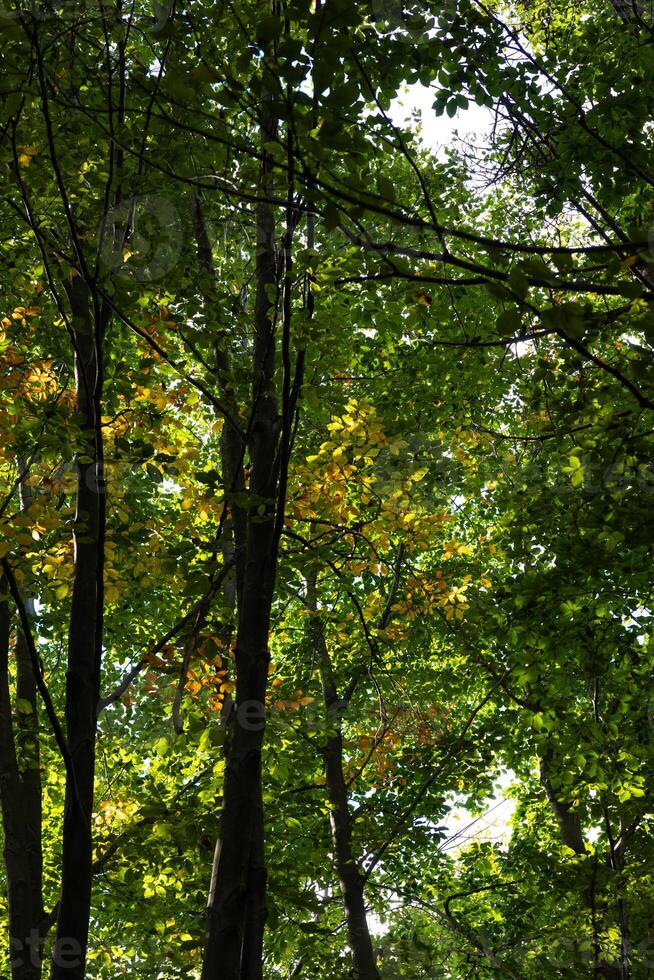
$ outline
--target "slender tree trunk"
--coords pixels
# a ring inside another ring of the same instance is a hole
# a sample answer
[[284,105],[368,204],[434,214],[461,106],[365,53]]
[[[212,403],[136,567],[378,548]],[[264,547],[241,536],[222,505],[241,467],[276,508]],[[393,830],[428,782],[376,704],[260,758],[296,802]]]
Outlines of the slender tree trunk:
[[[26,829],[32,898],[33,918],[35,929],[44,918],[42,887],[43,867],[42,840],[42,791],[40,765],[40,750],[38,730],[38,708],[36,687],[28,650],[22,630],[18,625],[16,637],[16,693],[19,704],[31,706],[29,710],[18,711],[17,716],[16,734],[19,757],[21,761],[22,811]],[[33,614],[32,601],[28,600],[27,604],[28,613]]]
[[[265,722],[264,716],[269,658],[268,641],[276,562],[275,519],[276,515],[278,416],[274,387],[275,343],[270,290],[276,286],[275,225],[273,208],[262,199],[257,206],[256,293],[254,315],[253,400],[248,440],[249,459],[251,470],[249,491],[253,504],[248,515],[245,561],[239,599],[236,647],[236,707],[225,771],[220,839],[216,848],[207,916],[207,931],[202,980],[254,980],[261,975],[261,955],[263,928],[265,921],[265,867],[263,859],[261,756]],[[275,138],[277,128],[270,101],[265,99],[261,125],[261,146]],[[262,155],[260,183],[263,198],[270,195],[273,160],[264,148]]]
[[630,980],[631,974],[631,944],[627,900],[623,890],[622,879],[625,868],[625,853],[623,848],[617,844],[611,831],[610,818],[606,809],[605,818],[610,849],[610,866],[615,876],[617,891],[616,909],[621,942],[620,963],[616,970],[615,976],[621,980]]
[[92,870],[92,821],[95,763],[96,712],[100,689],[102,626],[102,573],[105,511],[102,481],[102,451],[99,418],[102,384],[100,349],[102,325],[89,307],[88,289],[79,276],[74,276],[68,288],[75,333],[75,359],[78,414],[83,421],[84,454],[77,464],[77,498],[74,531],[74,579],[69,634],[65,716],[73,776],[67,780],[63,829],[62,882],[51,974],[52,980],[84,978],[91,900]]
[[[329,737],[324,749],[325,773],[330,809],[330,821],[336,866],[346,915],[349,942],[353,957],[354,975],[358,980],[379,980],[380,976],[376,963],[367,918],[364,894],[364,883],[352,845],[352,820],[349,808],[347,787],[343,773],[343,756],[342,735],[339,730],[336,735]],[[330,702],[332,711],[335,702]]]
[[[216,851],[209,904],[203,980],[242,980],[242,960],[252,960],[252,953],[243,956],[246,919],[254,883],[251,866],[253,843],[258,836],[259,812],[261,805],[261,754],[264,724],[264,707],[269,657],[268,640],[273,569],[271,560],[272,528],[265,528],[270,521],[250,524],[248,539],[248,558],[237,634],[236,653],[237,693],[235,717],[225,773],[221,835]],[[265,888],[265,878],[256,882],[258,896]],[[252,931],[248,929],[248,943],[253,943]]]
[[[229,612],[233,616],[242,605],[247,553],[247,511],[234,497],[244,493],[246,488],[244,470],[244,440],[233,425],[225,420],[220,439],[220,452],[222,483],[224,488],[227,512],[221,537],[221,549],[224,562],[235,564],[236,577],[225,582],[224,592]],[[241,956],[241,976],[253,980],[262,976],[263,934],[266,914],[265,907],[266,872],[263,843],[263,809],[259,798],[256,808],[246,885],[247,894],[244,932]],[[230,359],[226,336],[223,331],[218,331],[214,347],[215,375],[221,397],[234,419],[238,419],[238,405],[230,380]],[[211,249],[200,202],[195,194],[192,200],[199,260],[205,272],[213,278],[214,270]],[[225,724],[234,724],[234,704],[228,694],[223,707]],[[232,630],[228,624],[225,638],[229,639]],[[230,741],[224,746],[228,760]],[[211,300],[212,290],[210,286],[207,299]]]
[[364,880],[353,848],[352,816],[350,811],[348,789],[343,770],[343,740],[341,722],[346,703],[339,698],[324,632],[324,624],[316,613],[316,576],[307,580],[307,593],[308,605],[314,612],[310,626],[313,644],[318,656],[328,735],[323,750],[324,767],[330,810],[330,822],[335,866],[341,890],[353,963],[353,976],[360,980],[380,980],[368,924],[364,891]]
[[[23,812],[27,830],[29,859],[31,872],[33,916],[35,927],[43,920],[44,914],[42,889],[43,867],[42,838],[42,786],[41,781],[37,686],[25,636],[18,622],[16,632],[16,694],[22,703],[31,705],[28,711],[17,713],[17,742],[20,758],[24,761],[21,771],[23,795]],[[20,487],[20,502],[22,511],[28,510],[33,501],[33,494],[26,481],[22,479]],[[34,616],[35,606],[33,598],[27,598],[24,603],[29,617]],[[24,458],[19,460],[20,473],[25,470],[28,461]]]
[[[42,812],[42,798],[37,687],[26,638],[18,621],[16,627],[16,690],[17,702],[28,710],[18,710],[16,717],[16,738],[19,762],[19,774],[21,781],[23,819],[25,823],[31,887],[32,926],[34,931],[34,959],[40,962],[42,942],[36,947],[36,933],[41,931],[44,918],[43,893]],[[20,486],[20,503],[22,511],[28,510],[33,500],[33,494],[26,481],[22,480]],[[26,612],[32,618],[35,609],[33,599],[28,597],[25,601]],[[24,472],[28,461],[23,457],[19,462],[19,471]]]
[[[234,425],[225,419],[220,438],[220,451],[221,473],[227,511],[221,542],[221,549],[225,564],[234,563],[236,570],[236,591],[231,577],[225,581],[224,592],[230,612],[235,613],[237,596],[241,594],[243,585],[247,542],[247,512],[242,505],[234,503],[234,494],[243,495],[246,489],[244,471],[244,439]],[[220,305],[213,281],[215,273],[211,245],[207,231],[201,204],[197,194],[193,191],[191,201],[199,262],[204,275],[208,277],[205,299],[207,315],[211,316],[211,307],[218,309]],[[217,328],[214,344],[214,373],[221,398],[235,421],[239,416],[238,404],[230,376],[230,359],[227,334],[224,329]]]
[[[4,859],[7,887],[12,978],[16,980],[37,980],[41,977],[39,936],[38,927],[43,914],[41,894],[40,864],[36,859],[32,837],[35,829],[32,822],[32,801],[28,796],[33,780],[25,780],[18,761],[13,720],[9,678],[10,615],[4,579],[0,588],[0,790],[4,843]],[[27,705],[17,701],[16,716],[28,714]],[[40,837],[37,850],[40,856]]]

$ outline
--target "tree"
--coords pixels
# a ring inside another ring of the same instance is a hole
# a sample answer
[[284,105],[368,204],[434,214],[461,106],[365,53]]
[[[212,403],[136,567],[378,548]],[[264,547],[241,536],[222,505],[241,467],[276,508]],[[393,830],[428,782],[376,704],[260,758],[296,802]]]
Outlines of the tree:
[[[3,102],[0,129],[3,235],[0,677],[0,774],[9,930],[13,977],[38,977],[47,956],[53,977],[117,976],[252,980],[285,976],[543,976],[646,977],[651,928],[650,479],[652,389],[650,204],[651,18],[644,6],[479,3],[249,2],[212,8],[196,0],[184,5],[13,6],[2,11]],[[405,83],[431,88],[435,112],[452,118],[475,101],[495,122],[484,146],[460,145],[438,158],[392,110]],[[451,825],[459,805],[476,821],[508,781],[515,811],[499,839],[459,840]]]

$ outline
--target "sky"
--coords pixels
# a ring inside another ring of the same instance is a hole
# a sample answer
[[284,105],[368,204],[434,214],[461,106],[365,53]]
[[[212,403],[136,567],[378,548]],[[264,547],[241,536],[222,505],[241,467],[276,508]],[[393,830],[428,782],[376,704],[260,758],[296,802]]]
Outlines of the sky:
[[424,144],[439,155],[456,139],[456,134],[464,138],[473,135],[481,137],[489,131],[493,121],[493,116],[489,109],[472,103],[467,110],[458,110],[456,115],[452,118],[444,114],[437,116],[432,108],[435,95],[434,90],[419,84],[407,86],[406,93],[393,102],[389,114],[395,125],[405,124],[416,111],[420,114],[421,126],[421,137]]

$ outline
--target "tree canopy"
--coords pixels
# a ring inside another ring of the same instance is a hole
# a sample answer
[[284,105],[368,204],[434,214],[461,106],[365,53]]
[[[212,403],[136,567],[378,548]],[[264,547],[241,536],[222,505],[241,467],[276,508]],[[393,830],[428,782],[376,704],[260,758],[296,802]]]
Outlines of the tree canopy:
[[[654,542],[654,15],[644,0],[420,0],[18,0],[0,6],[0,798],[3,830],[1,975],[9,979],[272,980],[643,978],[654,976],[652,559]],[[475,105],[486,129],[436,151],[428,136]],[[429,94],[430,111],[398,123],[397,101]]]

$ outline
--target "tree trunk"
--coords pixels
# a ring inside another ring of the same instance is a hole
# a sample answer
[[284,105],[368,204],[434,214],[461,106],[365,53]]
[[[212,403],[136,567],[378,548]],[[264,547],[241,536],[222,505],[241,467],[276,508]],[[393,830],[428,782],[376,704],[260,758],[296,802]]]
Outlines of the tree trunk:
[[[236,704],[225,772],[220,840],[216,848],[207,916],[207,930],[202,980],[254,980],[261,975],[261,955],[265,908],[265,867],[263,859],[261,756],[265,722],[264,716],[269,658],[268,641],[276,562],[275,517],[276,513],[278,417],[274,385],[275,348],[274,319],[268,314],[271,306],[270,289],[276,285],[275,224],[273,208],[262,199],[257,206],[256,292],[254,313],[253,402],[248,439],[251,472],[249,490],[252,504],[248,513],[246,551],[238,605],[236,649]],[[261,146],[275,139],[276,125],[270,100],[265,100],[261,123]],[[260,179],[261,198],[270,197],[273,160],[263,148]]]
[[247,904],[241,970],[241,980],[263,980],[263,942],[265,923],[267,918],[266,897],[267,873],[265,862],[264,835],[264,818],[261,794],[257,801],[253,824],[247,884]]
[[[225,419],[220,438],[220,452],[221,474],[227,512],[220,543],[225,565],[234,563],[236,571],[236,591],[232,578],[226,579],[223,590],[230,613],[235,614],[237,596],[242,594],[247,542],[247,512],[242,506],[234,503],[233,494],[245,494],[244,457],[245,444],[243,437],[233,424]],[[191,200],[199,263],[209,282],[204,297],[207,308],[207,315],[211,316],[212,308],[219,309],[220,303],[213,282],[215,273],[211,245],[207,231],[201,202],[194,191]],[[214,344],[214,372],[220,395],[224,404],[236,422],[239,415],[238,404],[230,376],[230,359],[226,330],[218,328]]]
[[343,773],[342,735],[340,731],[335,735],[329,737],[324,750],[325,772],[330,809],[330,820],[336,867],[343,899],[347,923],[349,944],[352,952],[354,971],[353,975],[359,980],[380,980],[368,925],[364,894],[364,883],[352,846],[352,821],[349,808],[347,788]]
[[[42,796],[37,687],[26,638],[18,622],[16,628],[16,694],[21,703],[31,705],[28,711],[18,711],[16,736],[19,759],[23,760],[19,767],[22,786],[23,817],[26,827],[32,895],[32,907],[33,925],[37,929],[44,918],[43,895],[42,812]],[[34,495],[24,479],[19,486],[21,511],[28,510]],[[25,600],[26,612],[30,617],[34,617],[35,607],[32,597]],[[19,461],[20,472],[24,472],[28,461],[22,457]]]
[[[251,961],[251,953],[244,950],[248,904],[252,902],[252,886],[257,886],[257,905],[261,905],[261,891],[265,889],[265,880],[254,879],[251,866],[254,862],[253,843],[258,853],[261,845],[258,839],[258,813],[261,807],[261,753],[264,724],[264,705],[267,679],[270,591],[268,578],[272,571],[266,541],[252,542],[264,525],[255,523],[248,537],[248,562],[238,629],[236,654],[237,688],[236,710],[225,772],[220,840],[216,850],[208,912],[207,937],[202,980],[242,980],[242,962]],[[246,937],[251,945],[255,938],[250,928]]]
[[547,797],[558,824],[561,838],[564,844],[581,856],[587,853],[578,814],[570,805],[560,800],[554,790],[548,772],[550,757],[546,756],[539,759],[541,781]]
[[[12,712],[9,678],[10,617],[6,585],[3,579],[0,595],[0,799],[4,837],[4,859],[7,889],[12,978],[16,980],[38,980],[41,975],[39,934],[38,929],[42,914],[40,863],[33,845],[33,803],[28,794],[33,782],[32,778],[25,779],[18,762]],[[17,702],[17,715],[28,714],[21,702]],[[40,857],[40,833],[37,852]],[[40,785],[38,796],[40,805]]]
[[[587,855],[588,853],[583,837],[579,816],[570,805],[561,801],[552,786],[549,776],[549,767],[551,755],[547,754],[539,760],[542,785],[558,824],[561,838],[564,844],[580,855]],[[596,974],[607,980],[630,980],[630,946],[625,899],[620,895],[617,905],[618,923],[621,939],[621,958],[620,965],[603,961],[597,964]],[[617,874],[623,869],[623,858],[614,846],[613,842],[609,837],[610,857],[610,866]],[[584,906],[593,910],[595,901],[593,887],[583,889],[582,898]]]
[[102,382],[100,351],[102,325],[96,311],[91,315],[87,286],[76,275],[67,286],[73,316],[77,399],[77,412],[81,418],[85,443],[83,459],[77,462],[77,494],[74,533],[74,577],[69,633],[65,712],[72,776],[67,780],[63,833],[61,894],[59,904],[56,939],[52,960],[51,980],[82,980],[85,974],[85,959],[88,937],[92,879],[92,822],[95,764],[96,714],[99,697],[102,635],[104,513],[101,431],[99,423]]
[[[353,976],[360,980],[380,980],[368,924],[364,892],[364,881],[354,852],[352,836],[352,818],[349,805],[348,790],[343,770],[343,739],[341,727],[342,712],[348,706],[338,695],[324,632],[324,625],[317,615],[313,615],[310,626],[313,644],[318,655],[328,734],[323,753],[327,793],[330,805],[330,822],[335,864],[343,899],[350,947],[353,961]],[[308,604],[315,614],[317,606],[315,576],[307,581]]]

